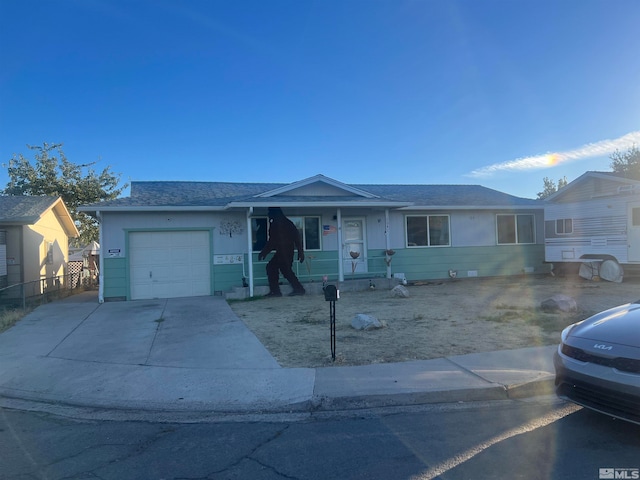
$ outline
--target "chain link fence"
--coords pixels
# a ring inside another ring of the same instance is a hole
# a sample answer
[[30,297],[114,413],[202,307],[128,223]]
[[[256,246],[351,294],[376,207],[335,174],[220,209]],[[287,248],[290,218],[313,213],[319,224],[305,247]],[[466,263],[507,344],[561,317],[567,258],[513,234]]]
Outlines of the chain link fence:
[[81,272],[44,278],[36,281],[21,283],[8,286],[0,289],[0,306],[7,308],[25,308],[44,304],[57,299],[63,298],[87,289],[92,289],[97,287],[97,279],[90,276],[83,276]]

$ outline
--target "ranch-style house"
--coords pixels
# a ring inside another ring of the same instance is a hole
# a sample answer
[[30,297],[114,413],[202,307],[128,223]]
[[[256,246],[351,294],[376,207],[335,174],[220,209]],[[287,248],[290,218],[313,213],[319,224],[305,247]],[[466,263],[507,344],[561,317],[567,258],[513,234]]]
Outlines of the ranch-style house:
[[80,208],[100,219],[100,301],[179,297],[208,295],[251,296],[266,293],[265,265],[269,258],[259,262],[257,257],[267,238],[267,207],[279,207],[297,225],[303,239],[306,258],[304,263],[295,262],[294,270],[304,285],[321,284],[325,281],[345,285],[352,280],[396,279],[409,281],[514,275],[548,272],[550,267],[544,262],[544,205],[542,201],[517,197],[478,185],[431,185],[347,184],[321,174],[289,184],[164,181],[132,182],[130,196]]

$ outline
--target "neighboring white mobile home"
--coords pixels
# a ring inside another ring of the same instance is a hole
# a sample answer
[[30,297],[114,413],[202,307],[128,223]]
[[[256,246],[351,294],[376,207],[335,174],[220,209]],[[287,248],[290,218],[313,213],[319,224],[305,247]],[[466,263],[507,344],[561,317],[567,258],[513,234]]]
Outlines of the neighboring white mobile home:
[[640,182],[609,172],[587,172],[551,196],[545,201],[545,260],[554,264],[573,263],[585,264],[594,275],[598,275],[603,265],[615,272],[623,272],[615,266],[640,264]]
[[403,277],[410,281],[416,280],[513,275],[548,272],[548,265],[544,264],[543,202],[516,197],[477,185],[348,185],[321,175],[289,184],[208,182],[131,182],[131,196],[80,208],[99,218],[101,230],[100,248],[100,300],[119,300],[222,294],[245,288],[248,295],[260,294],[267,284],[265,266],[269,258],[259,262],[258,255],[267,239],[267,207],[279,207],[297,225],[303,240],[306,258],[304,263],[295,263],[294,271],[303,283],[342,282],[380,278]]

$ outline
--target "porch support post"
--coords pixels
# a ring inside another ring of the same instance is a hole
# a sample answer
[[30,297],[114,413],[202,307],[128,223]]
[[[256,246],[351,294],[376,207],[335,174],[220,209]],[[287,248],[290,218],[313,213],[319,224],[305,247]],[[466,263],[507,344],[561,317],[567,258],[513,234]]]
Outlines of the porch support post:
[[[98,220],[100,249],[99,252],[99,260],[98,283],[98,301],[100,304],[104,303],[104,252],[105,244],[103,236],[103,220],[101,212],[97,210],[96,215]],[[128,251],[126,255],[129,255]],[[130,292],[127,294],[130,295]]]
[[338,261],[338,282],[344,282],[343,259],[342,257],[343,253],[343,242],[342,221],[341,210],[339,207],[337,210],[337,225]]
[[[389,211],[388,207],[385,211],[385,241],[386,251],[390,250],[390,244],[389,221]],[[387,263],[386,272],[386,277],[391,279],[391,269],[390,262],[386,262],[387,256],[385,253],[385,262]]]
[[253,207],[249,207],[247,211],[246,220],[247,218],[247,240],[248,262],[249,294],[250,298],[254,296],[254,274],[253,270],[252,241],[252,230],[251,219],[253,212]]

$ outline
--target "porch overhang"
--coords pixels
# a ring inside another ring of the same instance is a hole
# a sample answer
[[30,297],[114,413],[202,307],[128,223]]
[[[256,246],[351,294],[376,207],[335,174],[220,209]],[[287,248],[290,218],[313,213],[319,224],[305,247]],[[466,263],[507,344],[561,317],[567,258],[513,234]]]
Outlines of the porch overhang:
[[251,208],[266,208],[270,207],[293,208],[366,208],[396,209],[409,207],[414,204],[411,202],[398,202],[379,199],[367,199],[356,201],[351,200],[347,201],[331,200],[290,200],[280,197],[273,197],[258,200],[231,202],[226,206],[226,210],[238,208],[242,209]]

